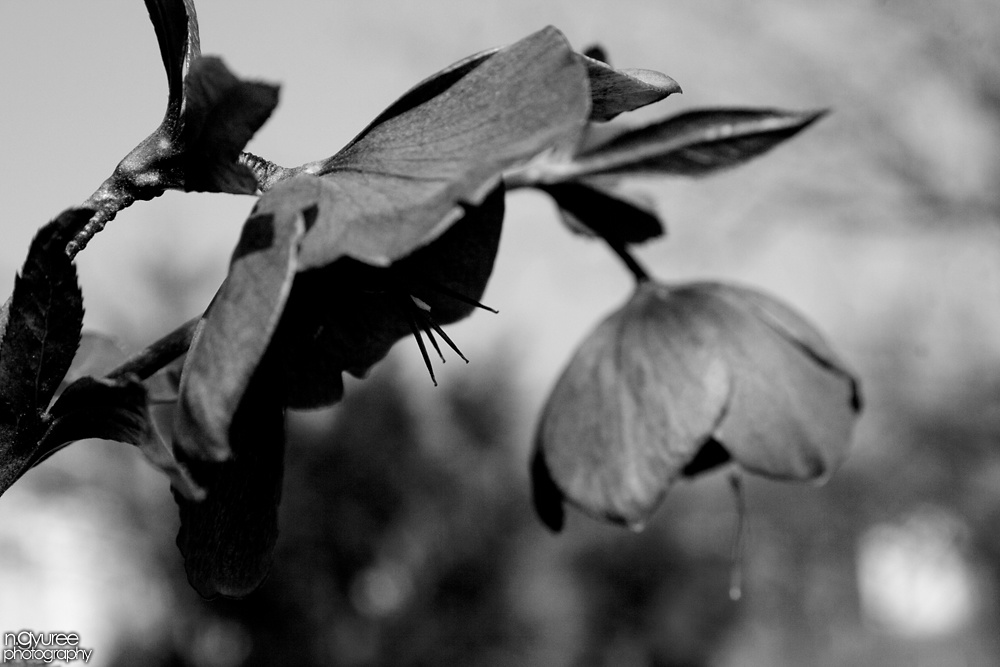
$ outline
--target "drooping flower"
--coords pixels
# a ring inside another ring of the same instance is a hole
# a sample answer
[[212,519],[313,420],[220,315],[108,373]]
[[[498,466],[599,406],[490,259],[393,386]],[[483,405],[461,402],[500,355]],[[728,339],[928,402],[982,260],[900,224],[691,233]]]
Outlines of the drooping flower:
[[546,405],[538,428],[532,472],[536,508],[544,522],[556,531],[564,524],[564,499],[596,516],[641,528],[676,479],[688,477],[730,461],[752,473],[780,479],[818,479],[829,475],[846,456],[853,424],[860,409],[859,383],[808,321],[776,299],[751,289],[718,283],[664,284],[643,280],[623,307],[608,317],[584,341],[560,377]]

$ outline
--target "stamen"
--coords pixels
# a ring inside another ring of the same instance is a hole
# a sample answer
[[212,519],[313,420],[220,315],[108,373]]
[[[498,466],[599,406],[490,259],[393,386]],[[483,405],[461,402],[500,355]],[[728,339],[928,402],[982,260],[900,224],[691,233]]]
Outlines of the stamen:
[[423,282],[422,284],[427,287],[461,302],[493,313],[498,315],[499,311],[491,307],[485,305],[478,301],[449,288],[432,282]]
[[[457,346],[437,323],[432,320],[433,319],[428,318],[428,324],[463,361],[469,364],[469,361]],[[428,331],[428,335],[430,336],[430,331]]]
[[431,362],[421,334],[421,330],[416,321],[410,309],[404,306],[403,311],[412,334],[416,340],[424,362],[432,380],[434,386],[438,386]]
[[742,479],[739,474],[734,472],[730,477],[730,485],[733,492],[737,511],[737,524],[731,552],[731,564],[729,596],[734,603],[742,598],[743,588],[745,551],[745,531],[746,525],[745,521],[746,507],[742,483]]

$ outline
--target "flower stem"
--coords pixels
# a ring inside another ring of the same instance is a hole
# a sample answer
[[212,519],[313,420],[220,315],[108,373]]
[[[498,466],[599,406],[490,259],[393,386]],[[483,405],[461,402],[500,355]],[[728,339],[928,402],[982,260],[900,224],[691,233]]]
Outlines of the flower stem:
[[134,374],[141,380],[147,379],[157,371],[188,351],[202,317],[194,317],[170,333],[150,345],[126,361],[108,374],[109,379],[120,378],[128,374]]
[[629,251],[625,243],[618,241],[614,241],[605,239],[609,246],[619,257],[633,275],[637,284],[641,284],[650,281],[651,277],[647,271]]

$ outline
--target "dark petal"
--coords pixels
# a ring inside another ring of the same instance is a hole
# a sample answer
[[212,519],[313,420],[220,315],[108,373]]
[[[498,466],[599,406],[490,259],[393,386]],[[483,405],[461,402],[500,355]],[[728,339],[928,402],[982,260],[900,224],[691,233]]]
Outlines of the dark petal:
[[504,208],[504,188],[498,187],[480,206],[467,208],[465,216],[433,242],[384,270],[345,258],[323,268],[298,274],[275,340],[284,373],[290,408],[311,408],[332,404],[340,399],[343,391],[342,372],[360,376],[384,357],[398,340],[412,333],[408,312],[416,309],[411,294],[430,307],[429,317],[440,326],[466,317],[475,307],[468,302],[480,299],[490,276],[498,247]]
[[293,178],[279,184],[260,200],[245,224],[226,279],[210,306],[192,343],[185,363],[174,434],[178,447],[191,457],[218,460],[226,459],[230,453],[227,437],[233,416],[244,392],[278,325],[297,269],[296,255],[310,215],[300,207],[300,200],[310,197],[317,178]]
[[533,502],[537,514],[543,523],[551,530],[555,532],[561,531],[565,522],[564,496],[562,492],[553,480],[547,464],[543,450],[539,448],[533,453],[530,470]]
[[438,325],[452,324],[468,316],[477,308],[471,302],[481,301],[493,269],[499,246],[505,208],[505,191],[502,183],[478,206],[464,206],[462,218],[433,242],[396,262],[391,269],[395,276],[407,286],[411,294],[430,306],[430,315]]
[[567,225],[571,230],[601,237],[613,244],[630,244],[641,243],[664,234],[664,227],[651,204],[602,187],[603,184],[572,181],[539,186],[556,201]]
[[185,81],[186,104],[183,115],[183,128],[179,144],[180,154],[177,159],[183,172],[183,188],[188,191],[226,192],[236,194],[255,194],[258,186],[255,176],[249,168],[238,161],[239,155],[256,132],[270,116],[278,101],[278,87],[264,83],[242,80],[231,73],[220,59],[213,57],[202,57],[195,61]]
[[[189,582],[205,598],[223,597],[238,598],[248,595],[262,583],[270,569],[278,532],[278,505],[280,500],[284,460],[284,414],[281,395],[273,390],[277,383],[268,373],[265,362],[248,387],[233,419],[228,438],[233,450],[232,459],[221,463],[186,460],[195,481],[207,491],[207,497],[199,503],[174,493],[180,510],[181,526],[176,543],[184,557]],[[178,450],[178,456],[184,461],[183,453]]]
[[712,343],[712,336],[685,307],[662,307],[668,293],[666,287],[644,282],[624,307],[609,317],[580,345],[547,401],[539,428],[536,446],[544,453],[552,479],[568,500],[595,515],[640,528],[676,478],[718,426],[729,397],[731,380],[725,363]]

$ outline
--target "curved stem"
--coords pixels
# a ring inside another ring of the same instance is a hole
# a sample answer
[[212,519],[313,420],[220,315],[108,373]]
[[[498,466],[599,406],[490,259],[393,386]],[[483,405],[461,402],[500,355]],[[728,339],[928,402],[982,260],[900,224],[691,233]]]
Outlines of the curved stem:
[[141,381],[147,379],[159,370],[185,353],[189,348],[202,318],[200,316],[191,319],[170,333],[151,344],[141,351],[110,372],[107,376],[114,379],[130,374],[136,375]]
[[637,284],[641,284],[650,281],[651,277],[647,271],[629,251],[625,243],[611,240],[605,239],[609,246],[623,262],[633,275]]

